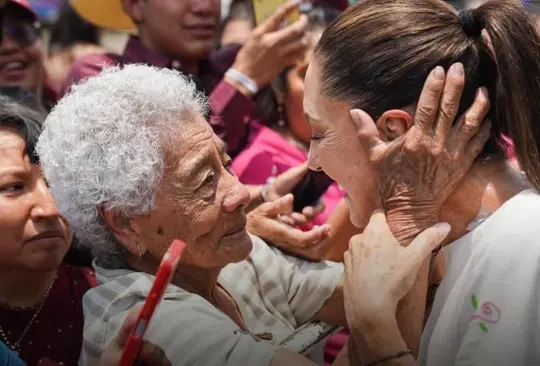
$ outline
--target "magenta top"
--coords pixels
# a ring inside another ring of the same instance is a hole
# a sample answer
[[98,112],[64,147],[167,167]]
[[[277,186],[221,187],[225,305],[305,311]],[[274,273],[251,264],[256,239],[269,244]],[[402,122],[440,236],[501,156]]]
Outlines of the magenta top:
[[[270,128],[259,124],[253,124],[253,126],[248,145],[233,161],[232,168],[235,173],[243,184],[258,185],[264,184],[271,177],[275,177],[289,169],[304,163],[307,159],[307,152],[287,140],[278,133]],[[313,220],[313,224],[320,225],[325,223],[345,193],[336,183],[333,183],[322,197],[326,207],[325,211]]]

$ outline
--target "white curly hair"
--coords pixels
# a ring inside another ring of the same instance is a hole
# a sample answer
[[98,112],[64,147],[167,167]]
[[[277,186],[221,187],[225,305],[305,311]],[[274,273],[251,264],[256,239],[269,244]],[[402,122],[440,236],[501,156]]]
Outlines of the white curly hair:
[[149,214],[154,204],[156,188],[160,183],[164,169],[164,146],[173,129],[177,129],[193,117],[193,113],[206,113],[206,98],[198,92],[194,83],[177,71],[142,65],[129,65],[122,68],[111,67],[71,88],[46,119],[43,132],[38,141],[36,149],[41,161],[42,170],[61,213],[69,220],[81,244],[91,248],[99,262],[111,266],[120,266],[125,249],[120,245],[104,224],[99,214],[98,207],[116,211],[125,217]]

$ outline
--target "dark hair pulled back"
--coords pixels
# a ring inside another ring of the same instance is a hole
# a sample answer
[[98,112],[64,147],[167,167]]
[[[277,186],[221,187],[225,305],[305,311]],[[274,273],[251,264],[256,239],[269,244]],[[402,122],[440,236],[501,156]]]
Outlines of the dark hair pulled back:
[[[477,8],[459,13],[451,6],[441,0],[363,0],[350,8],[335,22],[326,29],[316,49],[316,57],[320,67],[324,94],[330,98],[350,102],[354,107],[363,109],[376,119],[386,110],[406,107],[416,103],[428,74],[438,65],[448,69],[454,62],[462,62],[465,69],[466,83],[460,106],[460,116],[472,103],[477,89],[483,85],[488,89],[491,103],[492,135],[483,152],[483,156],[502,156],[503,134],[509,136],[515,143],[516,152],[522,168],[535,188],[540,188],[540,77],[540,40],[528,15],[518,4],[508,0],[490,1]],[[488,37],[481,34],[484,29]]]

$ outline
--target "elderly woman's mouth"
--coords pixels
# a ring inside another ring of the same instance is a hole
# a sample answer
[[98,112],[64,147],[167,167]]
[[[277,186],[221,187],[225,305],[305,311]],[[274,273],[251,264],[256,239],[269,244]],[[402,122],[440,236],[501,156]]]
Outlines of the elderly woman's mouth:
[[246,230],[246,223],[245,220],[242,224],[235,227],[226,232],[223,236],[223,238],[227,237],[227,238],[235,236],[239,234],[243,234]]

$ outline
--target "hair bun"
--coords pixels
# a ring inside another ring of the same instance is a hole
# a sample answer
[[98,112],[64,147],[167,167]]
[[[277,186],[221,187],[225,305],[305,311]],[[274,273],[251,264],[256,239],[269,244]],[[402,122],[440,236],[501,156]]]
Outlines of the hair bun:
[[459,12],[459,19],[465,33],[470,37],[476,38],[480,37],[482,33],[483,27],[479,18],[477,10],[478,9],[472,8],[470,9],[466,9]]

